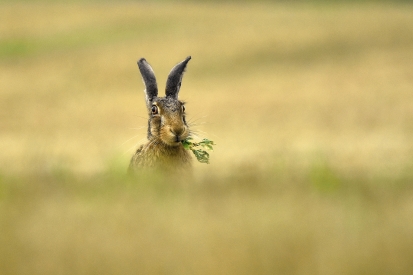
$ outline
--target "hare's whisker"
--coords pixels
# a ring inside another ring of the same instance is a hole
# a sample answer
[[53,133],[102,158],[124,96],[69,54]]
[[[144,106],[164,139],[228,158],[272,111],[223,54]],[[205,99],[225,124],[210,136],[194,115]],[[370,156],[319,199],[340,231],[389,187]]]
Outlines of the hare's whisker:
[[195,117],[188,120],[188,123],[193,123],[201,119],[208,117],[207,115],[197,118],[195,118]]
[[148,118],[147,118],[140,116],[135,116],[137,117],[145,120],[146,122]]
[[197,134],[208,135],[208,133],[204,131],[198,130],[197,130],[193,132]]
[[128,128],[131,130],[138,130],[148,127],[146,126],[140,126],[142,127],[134,128]]
[[197,123],[189,123],[189,126],[192,127],[196,127],[202,125],[209,124],[206,122],[201,122]]
[[139,135],[136,135],[130,138],[121,144],[120,146],[124,145],[124,144],[133,139],[141,135],[142,134],[137,134]]
[[127,150],[125,153],[125,154],[132,150],[134,148],[138,148],[143,141],[145,141],[146,137],[142,138],[136,142],[133,146],[128,149]]
[[122,155],[122,156],[126,156],[124,155],[129,154],[130,151],[137,147],[137,144],[134,144],[134,145],[125,151]]
[[203,138],[200,136],[196,133],[191,133],[190,136],[192,137],[199,138]]

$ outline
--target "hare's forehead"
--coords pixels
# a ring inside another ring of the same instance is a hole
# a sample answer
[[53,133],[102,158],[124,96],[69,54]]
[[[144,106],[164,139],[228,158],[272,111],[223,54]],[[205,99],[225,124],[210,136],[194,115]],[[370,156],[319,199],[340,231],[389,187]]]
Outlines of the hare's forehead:
[[152,102],[155,104],[164,109],[167,109],[171,111],[175,111],[179,109],[180,109],[183,104],[184,103],[180,101],[172,98],[157,98]]

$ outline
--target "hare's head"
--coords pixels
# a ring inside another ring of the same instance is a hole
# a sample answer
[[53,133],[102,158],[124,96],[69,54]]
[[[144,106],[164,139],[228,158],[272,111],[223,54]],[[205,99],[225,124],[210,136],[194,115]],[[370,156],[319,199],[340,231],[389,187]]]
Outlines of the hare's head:
[[143,58],[138,61],[138,65],[143,78],[145,86],[146,104],[149,116],[148,127],[148,139],[160,141],[169,146],[176,146],[180,145],[182,140],[186,139],[189,135],[189,129],[185,119],[185,108],[184,103],[178,99],[178,95],[181,85],[182,78],[187,64],[191,58],[190,56],[183,61],[175,66],[171,71],[167,80],[165,97],[158,97],[158,91],[156,79],[153,70],[147,61]]

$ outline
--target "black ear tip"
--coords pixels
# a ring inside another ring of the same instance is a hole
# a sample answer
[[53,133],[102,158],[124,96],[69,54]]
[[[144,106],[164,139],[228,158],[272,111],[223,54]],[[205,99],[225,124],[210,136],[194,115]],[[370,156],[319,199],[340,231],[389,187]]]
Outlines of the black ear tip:
[[189,57],[185,57],[187,58],[179,64],[181,64],[185,66],[186,66],[187,63],[191,60],[191,56],[187,56]]
[[142,59],[139,59],[137,63],[138,65],[144,63],[142,62],[146,62],[146,59],[144,58],[140,58]]

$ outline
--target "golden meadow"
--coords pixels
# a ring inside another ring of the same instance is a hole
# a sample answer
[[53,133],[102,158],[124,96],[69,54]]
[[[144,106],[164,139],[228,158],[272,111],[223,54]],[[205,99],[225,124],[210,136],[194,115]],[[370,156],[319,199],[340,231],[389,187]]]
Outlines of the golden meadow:
[[[259,2],[226,3],[166,2],[19,2],[6,1],[0,4],[0,274],[413,274],[413,6],[408,3],[365,2],[361,3]],[[135,61],[144,56],[154,68],[161,92],[171,67],[189,55],[193,56],[183,80],[180,97],[187,102],[187,113],[199,136],[209,138],[217,144],[211,155],[211,164],[195,164],[194,178],[190,181],[147,176],[132,180],[125,175],[129,159],[139,144],[145,141],[147,123],[142,81]]]

